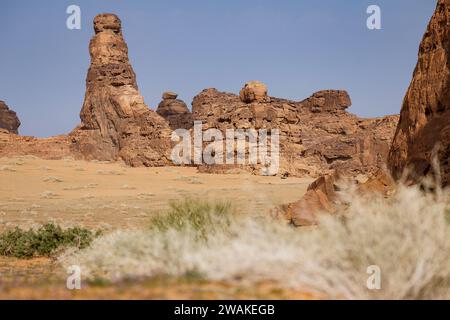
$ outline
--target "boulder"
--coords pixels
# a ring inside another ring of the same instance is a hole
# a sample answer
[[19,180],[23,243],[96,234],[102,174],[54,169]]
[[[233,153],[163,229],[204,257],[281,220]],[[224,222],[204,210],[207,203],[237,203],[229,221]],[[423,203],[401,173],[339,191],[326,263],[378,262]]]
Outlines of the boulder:
[[344,191],[352,196],[369,197],[377,196],[388,197],[392,195],[396,189],[396,185],[394,180],[389,173],[382,169],[380,169],[368,175],[364,182],[360,182],[357,177],[345,177],[341,175],[336,171],[330,174],[323,175],[310,184],[304,196],[296,202],[289,204],[285,207],[283,216],[295,226],[311,226],[318,224],[318,217],[322,214],[334,214],[343,210],[347,205],[346,200],[339,196],[339,191]]
[[162,99],[165,100],[169,100],[176,99],[178,96],[178,94],[173,92],[164,92],[162,96]]
[[420,45],[417,65],[414,71],[412,80],[404,100],[397,129],[389,155],[388,165],[394,177],[398,180],[404,174],[411,183],[419,182],[426,175],[435,173],[444,187],[450,184],[450,165],[449,161],[450,155],[450,0],[439,0],[434,15],[433,15]]
[[241,90],[239,95],[242,102],[247,103],[266,101],[268,100],[268,95],[267,97],[268,90],[267,86],[261,82],[259,81],[249,81],[251,82],[247,82]]
[[290,218],[293,225],[296,226],[309,226],[317,224],[317,215],[323,213],[333,214],[336,211],[335,202],[337,196],[336,191],[338,190],[337,181],[339,175],[334,173],[321,176],[311,184],[309,186],[305,195],[299,200],[289,205],[288,204],[287,214]]

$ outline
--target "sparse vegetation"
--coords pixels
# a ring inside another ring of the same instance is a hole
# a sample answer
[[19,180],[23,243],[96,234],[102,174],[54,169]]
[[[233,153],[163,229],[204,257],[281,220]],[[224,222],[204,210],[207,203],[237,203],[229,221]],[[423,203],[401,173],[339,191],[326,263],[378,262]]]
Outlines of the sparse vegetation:
[[[345,219],[325,215],[321,220],[319,227],[312,229],[296,229],[279,222],[249,214],[234,216],[227,206],[189,200],[173,204],[168,213],[152,220],[152,228],[143,230],[118,231],[96,239],[90,247],[77,252],[68,252],[60,257],[61,263],[80,265],[87,276],[93,279],[101,277],[112,281],[126,279],[166,275],[179,277],[194,272],[205,279],[230,281],[239,278],[255,283],[267,280],[277,282],[281,287],[299,289],[331,298],[346,299],[397,299],[450,298],[450,231],[445,219],[446,196],[437,200],[435,194],[426,194],[415,188],[399,187],[398,192],[390,200],[371,195],[364,197],[355,197],[345,213]],[[382,290],[368,290],[367,285],[367,268],[373,265],[380,266]]]
[[49,256],[59,249],[67,247],[74,247],[80,249],[86,248],[99,233],[95,233],[87,229],[77,227],[64,230],[59,226],[51,223],[42,226],[36,230],[32,229],[24,230],[17,228],[7,231],[0,235],[0,255],[21,258],[29,258],[41,256]]

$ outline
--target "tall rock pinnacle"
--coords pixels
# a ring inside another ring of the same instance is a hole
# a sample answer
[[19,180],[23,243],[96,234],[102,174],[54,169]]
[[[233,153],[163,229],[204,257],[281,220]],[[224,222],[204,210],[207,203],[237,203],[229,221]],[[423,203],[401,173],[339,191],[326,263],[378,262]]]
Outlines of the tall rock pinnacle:
[[406,169],[410,170],[410,178],[416,181],[433,170],[433,156],[436,155],[440,166],[443,185],[448,185],[450,181],[450,165],[449,161],[450,153],[450,0],[439,0],[434,14],[429,24],[420,46],[417,66],[414,71],[413,78],[404,100],[401,112],[400,120],[390,152],[388,164],[394,177],[399,178]]
[[81,125],[71,133],[74,149],[88,159],[109,160],[123,159],[127,164],[134,166],[146,165],[151,166],[167,164],[169,160],[170,144],[170,135],[171,131],[167,122],[155,112],[148,108],[138,90],[135,74],[128,58],[128,48],[123,38],[120,19],[115,14],[100,14],[94,18],[94,28],[95,34],[91,40],[89,47],[91,62],[86,81],[86,91],[84,103],[80,114]]

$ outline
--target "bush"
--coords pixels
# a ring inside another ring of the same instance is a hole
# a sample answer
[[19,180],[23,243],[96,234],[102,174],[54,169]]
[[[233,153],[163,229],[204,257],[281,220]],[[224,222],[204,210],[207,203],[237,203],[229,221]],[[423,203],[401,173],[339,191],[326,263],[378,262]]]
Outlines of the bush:
[[42,226],[38,229],[23,230],[17,227],[13,230],[7,231],[0,235],[0,255],[21,258],[29,258],[41,256],[49,256],[58,249],[64,247],[74,247],[80,249],[88,247],[97,234],[87,229],[77,227],[64,230],[59,226],[51,223]]
[[205,239],[210,235],[219,232],[223,232],[230,225],[233,215],[231,203],[225,202],[219,202],[213,203],[196,199],[188,198],[182,201],[169,203],[169,210],[165,213],[159,214],[152,218],[150,222],[150,228],[161,232],[165,232],[171,229],[179,231],[191,229],[197,234],[198,238]]

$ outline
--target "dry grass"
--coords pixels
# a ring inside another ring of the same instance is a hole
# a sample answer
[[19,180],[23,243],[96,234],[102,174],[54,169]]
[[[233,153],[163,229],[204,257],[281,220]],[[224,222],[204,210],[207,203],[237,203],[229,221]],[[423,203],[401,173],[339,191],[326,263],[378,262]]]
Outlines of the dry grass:
[[[235,216],[229,207],[201,202],[185,202],[154,221],[152,228],[132,231],[118,231],[95,240],[91,247],[77,252],[66,252],[59,260],[65,265],[79,264],[86,275],[92,279],[103,278],[114,281],[129,278],[151,277],[163,275],[178,276],[194,273],[213,281],[233,281],[237,279],[245,282],[274,281],[283,287],[304,290],[337,299],[405,299],[450,298],[450,232],[446,217],[446,195],[425,194],[414,188],[399,187],[397,194],[388,200],[374,196],[364,198],[356,197],[343,217],[324,217],[316,229],[295,229],[282,223],[259,217],[255,214]],[[381,290],[369,290],[366,285],[368,277],[367,268],[375,264],[381,268]]]

